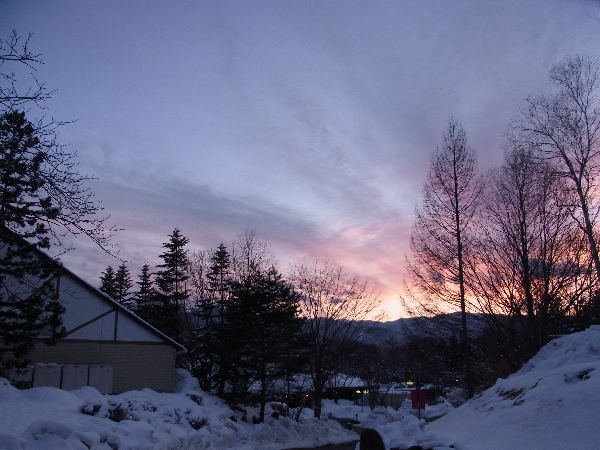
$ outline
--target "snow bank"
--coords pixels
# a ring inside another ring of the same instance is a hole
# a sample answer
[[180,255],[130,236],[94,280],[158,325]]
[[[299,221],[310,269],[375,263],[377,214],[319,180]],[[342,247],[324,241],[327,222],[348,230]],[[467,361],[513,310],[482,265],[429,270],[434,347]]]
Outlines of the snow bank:
[[590,326],[586,331],[576,333],[553,340],[545,346],[527,363],[517,372],[511,377],[522,375],[531,372],[541,372],[559,368],[565,366],[571,366],[579,363],[598,362],[600,359],[600,326]]
[[233,411],[220,400],[201,391],[196,381],[186,371],[180,371],[176,394],[158,393],[148,389],[115,395],[101,395],[97,390],[88,387],[69,392],[53,388],[35,388],[19,392],[5,380],[0,378],[0,450],[32,450],[53,449],[76,450],[141,450],[145,449],[168,450],[197,448],[210,449],[277,449],[347,442],[357,438],[356,434],[343,429],[337,422],[306,418],[299,423],[287,418],[268,418],[264,424],[253,425],[241,421],[241,413]]
[[548,344],[519,371],[506,379],[501,379],[489,390],[429,425],[426,429],[444,434],[473,450],[528,449],[562,450],[570,448],[595,449],[600,441],[597,413],[600,407],[600,332],[600,326],[594,326],[585,331],[556,339]]
[[408,415],[399,422],[390,423],[374,427],[379,433],[382,436],[386,449],[395,448],[402,449],[406,449],[412,446],[419,446],[425,449],[433,448],[440,450],[463,449],[457,444],[454,439],[446,437],[439,433],[426,429],[425,420],[416,417],[412,415]]
[[[424,448],[435,448],[439,450],[450,449],[452,444],[456,444],[454,439],[445,437],[440,434],[425,429],[425,419],[419,419],[415,416],[417,412],[411,408],[411,401],[407,399],[399,410],[388,407],[378,406],[372,411],[369,407],[362,408],[347,400],[339,400],[337,404],[330,400],[324,400],[322,408],[325,417],[330,413],[335,417],[359,420],[358,426],[363,429],[372,428],[378,431],[382,438],[387,449],[394,448],[405,449],[418,444]],[[426,410],[421,412],[423,417],[437,417],[446,413],[450,410],[454,409],[448,401],[444,400],[437,405],[427,406]]]

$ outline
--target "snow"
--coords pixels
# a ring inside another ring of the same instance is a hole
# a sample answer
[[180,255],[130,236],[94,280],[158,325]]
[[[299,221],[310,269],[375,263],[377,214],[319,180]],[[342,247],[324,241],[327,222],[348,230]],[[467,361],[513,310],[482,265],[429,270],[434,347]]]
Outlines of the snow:
[[471,450],[518,449],[529,449],[562,450],[566,448],[595,449],[600,445],[600,431],[597,414],[600,409],[600,360],[600,326],[593,326],[585,331],[562,337],[550,342],[519,371],[505,379],[500,379],[494,386],[437,421],[430,424],[427,429],[443,434],[460,443],[463,448]]
[[[89,387],[70,392],[46,387],[19,391],[0,378],[0,450],[20,450],[63,449],[67,450],[213,449],[278,449],[313,446],[358,440],[357,434],[347,430],[335,420],[315,420],[310,409],[302,410],[299,422],[283,417],[276,419],[268,416],[264,424],[252,425],[241,420],[243,412],[233,411],[219,399],[201,391],[196,380],[180,369],[177,393],[158,393],[148,389],[115,395],[103,395]],[[455,410],[447,401],[428,407],[422,416],[429,419],[448,413],[443,417],[428,424],[417,418],[408,401],[397,411],[379,406],[372,411],[344,400],[337,403],[325,399],[322,416],[340,418],[343,424],[353,420],[360,422],[359,427],[378,429],[387,448],[405,449],[413,445],[440,450],[456,449],[460,450],[529,449],[562,450],[566,448],[595,449],[600,441],[600,428],[596,423],[600,403],[600,326],[557,339],[547,345],[518,372],[505,379],[500,379],[493,387]],[[251,423],[258,409],[249,407],[244,413]]]
[[[338,422],[331,420],[320,421],[311,417],[313,411],[305,411],[299,423],[284,417],[276,419],[269,416],[263,424],[254,425],[241,421],[241,412],[234,412],[219,399],[200,390],[197,383],[186,371],[178,370],[179,380],[176,394],[160,393],[147,389],[115,395],[104,395],[89,387],[70,392],[48,387],[34,388],[22,391],[15,389],[4,379],[0,379],[0,449],[10,450],[27,449],[103,450],[182,449],[200,448],[207,449],[275,449],[311,446],[357,440],[356,434],[343,428]],[[249,408],[247,414],[249,419],[258,412]]]

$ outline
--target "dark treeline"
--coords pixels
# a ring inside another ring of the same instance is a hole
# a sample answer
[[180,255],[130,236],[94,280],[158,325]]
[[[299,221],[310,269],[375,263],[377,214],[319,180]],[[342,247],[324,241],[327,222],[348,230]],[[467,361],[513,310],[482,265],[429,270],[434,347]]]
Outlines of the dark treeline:
[[[413,317],[459,311],[461,320],[444,325],[453,330],[458,341],[461,366],[469,396],[473,396],[476,386],[484,384],[476,369],[485,363],[500,365],[510,372],[516,370],[553,337],[582,329],[598,321],[600,262],[597,245],[599,204],[597,195],[599,170],[600,104],[597,96],[600,79],[600,62],[589,56],[569,57],[553,66],[549,74],[556,91],[551,95],[528,96],[525,106],[508,128],[502,165],[482,174],[476,167],[474,150],[469,147],[464,130],[456,120],[451,120],[443,136],[443,145],[433,154],[422,206],[417,209],[417,218],[411,237],[411,254],[408,259],[409,291],[402,301]],[[467,312],[481,313],[485,325],[475,332],[468,332]],[[433,339],[448,331],[440,328],[430,333]]]
[[[100,289],[135,312],[164,333],[185,345],[187,352],[179,357],[179,365],[191,371],[205,391],[214,393],[232,404],[256,402],[262,406],[257,421],[264,421],[264,410],[267,400],[305,399],[307,392],[319,418],[322,393],[328,380],[341,369],[345,356],[369,332],[363,321],[378,305],[378,296],[356,278],[347,274],[342,267],[326,262],[309,265],[297,263],[286,278],[280,273],[269,245],[258,239],[252,231],[239,236],[229,249],[222,243],[214,250],[191,252],[187,249],[188,239],[176,228],[163,245],[162,262],[153,269],[146,263],[142,267],[134,290],[128,267],[122,263],[116,270],[110,266],[100,276]],[[301,383],[302,374],[307,375],[312,383]]]

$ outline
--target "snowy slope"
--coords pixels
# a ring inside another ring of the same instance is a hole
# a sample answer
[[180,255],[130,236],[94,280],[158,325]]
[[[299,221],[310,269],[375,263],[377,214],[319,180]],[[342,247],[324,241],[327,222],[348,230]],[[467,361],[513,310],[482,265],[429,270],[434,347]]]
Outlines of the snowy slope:
[[600,449],[600,427],[599,423],[600,401],[600,326],[594,326],[585,331],[556,339],[548,344],[518,372],[505,379],[501,379],[489,390],[424,428],[440,433],[459,443],[457,447],[473,450],[543,449],[547,450],[582,449]]

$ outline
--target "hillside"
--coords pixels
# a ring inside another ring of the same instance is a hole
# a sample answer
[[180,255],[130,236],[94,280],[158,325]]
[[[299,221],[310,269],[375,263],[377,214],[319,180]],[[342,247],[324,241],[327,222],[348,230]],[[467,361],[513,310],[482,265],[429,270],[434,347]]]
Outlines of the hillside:
[[600,406],[600,326],[593,326],[585,331],[556,339],[548,344],[518,372],[505,379],[501,379],[491,388],[482,394],[429,425],[427,429],[443,434],[461,445],[456,447],[472,450],[528,449],[563,450],[568,448],[596,449],[600,442],[600,429],[597,416]]

